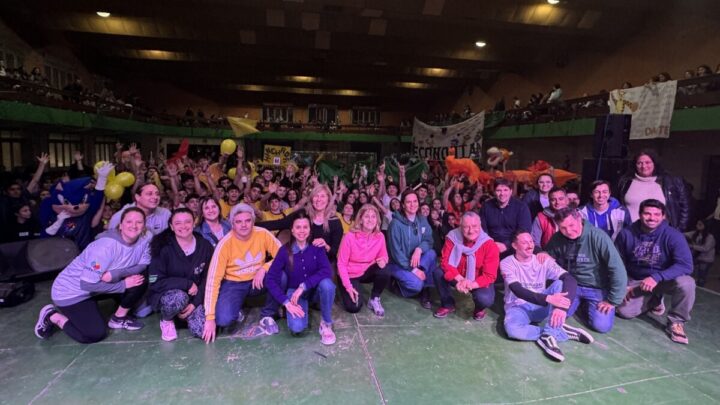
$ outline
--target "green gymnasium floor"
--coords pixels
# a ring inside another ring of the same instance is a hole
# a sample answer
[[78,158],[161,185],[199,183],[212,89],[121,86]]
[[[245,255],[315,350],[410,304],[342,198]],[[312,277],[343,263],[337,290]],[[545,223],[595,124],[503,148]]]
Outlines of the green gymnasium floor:
[[[573,341],[562,344],[567,360],[559,365],[545,358],[535,343],[508,341],[504,336],[496,305],[483,322],[470,321],[470,300],[461,298],[459,311],[440,321],[413,300],[403,300],[388,293],[383,294],[387,315],[382,321],[364,309],[355,317],[335,307],[337,343],[329,348],[322,345],[315,329],[319,321],[319,311],[313,311],[313,331],[302,338],[291,338],[281,322],[281,334],[249,342],[222,336],[212,345],[188,337],[188,330],[179,329],[180,340],[171,343],[161,342],[157,315],[146,318],[147,327],[140,332],[114,331],[105,342],[83,346],[58,333],[47,341],[39,341],[32,332],[39,308],[49,302],[49,281],[39,284],[36,298],[20,307],[0,310],[0,404],[170,403],[329,404],[379,404],[576,403],[618,404],[683,403],[703,404],[720,402],[720,294],[699,290],[692,323],[687,324],[690,346],[671,343],[655,319],[619,320],[610,335],[595,334],[596,342],[588,346]],[[259,310],[253,308],[249,319],[256,317]]]

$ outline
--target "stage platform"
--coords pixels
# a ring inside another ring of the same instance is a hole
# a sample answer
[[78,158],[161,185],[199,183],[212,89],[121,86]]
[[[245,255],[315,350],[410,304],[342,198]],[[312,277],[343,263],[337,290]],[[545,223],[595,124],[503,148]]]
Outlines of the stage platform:
[[[672,343],[663,331],[665,318],[645,317],[631,321],[618,319],[611,334],[594,334],[596,342],[588,346],[573,341],[560,344],[567,361],[558,364],[547,359],[535,343],[507,340],[502,325],[501,296],[483,321],[471,320],[471,301],[465,297],[458,300],[459,310],[445,319],[436,319],[415,300],[401,299],[387,292],[382,295],[387,314],[383,320],[375,317],[364,307],[358,315],[345,314],[336,303],[334,314],[337,344],[323,347],[318,336],[319,311],[312,311],[312,330],[301,338],[290,337],[283,319],[280,334],[249,342],[223,335],[211,345],[190,337],[187,329],[178,329],[179,340],[169,343],[161,341],[157,314],[144,319],[146,327],[139,332],[112,331],[108,339],[98,344],[80,345],[59,332],[45,342],[34,337],[33,329],[39,309],[49,302],[50,281],[37,284],[38,293],[32,301],[16,308],[0,310],[0,404],[140,404],[149,403],[198,404],[418,404],[541,403],[624,404],[690,403],[703,404],[720,402],[720,294],[700,288],[691,322],[685,327],[691,343],[687,346]],[[258,308],[251,309],[248,320],[258,317]],[[112,300],[103,305],[109,315]]]

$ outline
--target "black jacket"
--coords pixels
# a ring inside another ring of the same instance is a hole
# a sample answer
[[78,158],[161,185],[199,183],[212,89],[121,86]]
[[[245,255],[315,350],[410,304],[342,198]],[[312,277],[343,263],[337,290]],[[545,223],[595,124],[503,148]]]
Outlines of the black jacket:
[[534,188],[529,189],[524,196],[523,194],[521,201],[525,203],[528,207],[531,215],[531,219],[534,219],[539,213],[543,211],[544,207],[542,205],[540,201],[540,193]]
[[[681,177],[665,174],[663,175],[658,175],[656,181],[661,187],[666,201],[667,213],[666,217],[669,224],[673,227],[681,231],[687,230],[690,214],[690,195],[684,181]],[[634,178],[634,174],[626,174],[618,181],[619,198],[620,202],[624,204],[626,194]]]
[[154,309],[158,310],[161,295],[170,290],[177,289],[187,292],[191,287],[193,283],[198,287],[198,292],[194,297],[190,297],[190,302],[197,307],[203,304],[207,271],[213,255],[213,246],[198,233],[194,233],[196,241],[196,247],[194,253],[189,256],[185,255],[174,236],[170,238],[170,243],[162,247],[157,255],[153,255],[149,268],[150,283],[148,300]]

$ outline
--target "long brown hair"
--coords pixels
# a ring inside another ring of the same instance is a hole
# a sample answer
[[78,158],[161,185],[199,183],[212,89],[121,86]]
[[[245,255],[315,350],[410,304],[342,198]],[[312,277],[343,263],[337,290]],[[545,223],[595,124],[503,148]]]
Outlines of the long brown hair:
[[[288,255],[288,260],[290,271],[294,271],[294,260],[293,256],[292,245],[297,241],[291,231],[291,236],[287,242],[283,245]],[[307,214],[300,211],[295,217],[292,222],[291,226],[291,230],[295,222],[299,220],[307,220],[310,226],[311,220]]]
[[306,212],[310,218],[311,223],[319,212],[313,207],[312,203],[313,197],[321,192],[325,192],[328,196],[328,202],[327,206],[323,212],[324,219],[323,220],[323,230],[328,233],[330,229],[329,224],[329,219],[336,217],[336,205],[333,194],[328,186],[325,184],[319,183],[311,191],[308,197],[308,201],[305,208]]

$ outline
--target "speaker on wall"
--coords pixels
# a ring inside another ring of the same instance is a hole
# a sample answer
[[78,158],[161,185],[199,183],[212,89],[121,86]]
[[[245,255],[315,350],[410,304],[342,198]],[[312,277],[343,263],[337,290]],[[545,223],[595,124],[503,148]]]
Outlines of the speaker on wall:
[[625,114],[611,114],[604,116],[596,118],[593,149],[593,157],[597,159],[608,158],[625,158],[628,154],[628,149],[629,136],[631,125],[631,115]]

